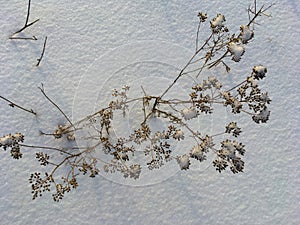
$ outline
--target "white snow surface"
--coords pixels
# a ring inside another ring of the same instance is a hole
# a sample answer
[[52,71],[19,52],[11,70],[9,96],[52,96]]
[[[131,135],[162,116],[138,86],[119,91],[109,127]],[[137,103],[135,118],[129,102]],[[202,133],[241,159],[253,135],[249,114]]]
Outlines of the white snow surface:
[[[256,25],[255,36],[246,47],[246,51],[239,63],[231,62],[232,70],[228,76],[224,71],[219,73],[232,83],[251,74],[253,66],[261,64],[267,68],[268,72],[262,83],[272,100],[270,107],[271,115],[267,124],[256,124],[248,119],[243,119],[241,140],[246,146],[245,173],[234,175],[229,171],[220,174],[212,167],[177,172],[167,179],[145,186],[122,185],[99,176],[93,179],[85,177],[79,180],[79,187],[65,196],[61,203],[55,203],[47,193],[41,198],[32,201],[30,185],[28,179],[31,172],[40,171],[32,149],[23,150],[24,157],[18,161],[11,158],[8,152],[0,151],[0,225],[55,224],[71,225],[78,224],[209,224],[300,224],[300,174],[299,152],[300,144],[299,72],[300,32],[299,22],[300,16],[300,2],[292,0],[281,0],[271,8],[272,18],[260,18],[260,26]],[[54,1],[48,0],[32,1],[30,20],[41,19],[37,23],[24,31],[22,35],[38,37],[38,41],[9,40],[8,36],[24,25],[27,9],[27,1],[0,1],[0,94],[24,106],[31,107],[39,113],[37,117],[8,106],[6,102],[0,100],[0,136],[12,133],[20,132],[25,134],[25,143],[36,144],[49,144],[39,135],[38,129],[53,127],[65,120],[46,100],[37,88],[42,82],[48,94],[71,117],[75,115],[73,102],[88,95],[99,87],[93,86],[82,92],[81,85],[93,76],[97,81],[110,82],[121,87],[126,79],[113,79],[124,76],[121,74],[137,69],[133,66],[134,60],[126,67],[118,68],[122,64],[106,65],[111,74],[105,74],[105,64],[100,74],[87,74],[96,65],[100,63],[97,59],[105,58],[117,53],[122,46],[153,42],[165,43],[185,50],[184,55],[194,51],[197,24],[199,11],[208,13],[209,19],[220,13],[224,14],[229,29],[238,33],[240,25],[247,23],[246,7],[253,1],[177,0],[162,1],[136,0],[129,1],[77,0]],[[177,71],[176,59],[170,61],[162,62],[160,57],[152,59],[153,51],[150,55],[137,57],[137,64],[169,71]],[[45,35],[48,39],[45,55],[39,67],[35,67],[36,59],[40,57]],[[95,105],[98,95],[90,101],[92,109]],[[164,57],[180,57],[169,52]],[[271,1],[257,1],[258,3],[267,5]],[[141,89],[136,89],[132,94],[141,94]],[[154,91],[152,83],[146,91]],[[205,38],[206,32],[202,32],[199,38]],[[165,87],[163,81],[157,89]]]

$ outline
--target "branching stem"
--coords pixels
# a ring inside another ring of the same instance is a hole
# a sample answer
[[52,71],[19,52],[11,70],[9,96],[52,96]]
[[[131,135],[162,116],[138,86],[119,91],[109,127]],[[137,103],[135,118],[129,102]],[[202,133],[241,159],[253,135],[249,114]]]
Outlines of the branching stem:
[[24,26],[19,30],[12,34],[9,38],[10,39],[15,39],[32,40],[36,40],[38,39],[34,36],[31,38],[15,37],[13,36],[21,32],[27,28],[31,26],[40,20],[38,19],[37,19],[34,21],[28,24],[30,13],[31,4],[31,0],[28,1],[27,13],[26,20]]
[[74,125],[73,124],[69,118],[67,116],[57,104],[51,100],[45,92],[43,84],[41,84],[41,87],[38,87],[42,93],[47,99],[47,100],[55,106],[62,114],[67,120],[74,129],[75,129]]

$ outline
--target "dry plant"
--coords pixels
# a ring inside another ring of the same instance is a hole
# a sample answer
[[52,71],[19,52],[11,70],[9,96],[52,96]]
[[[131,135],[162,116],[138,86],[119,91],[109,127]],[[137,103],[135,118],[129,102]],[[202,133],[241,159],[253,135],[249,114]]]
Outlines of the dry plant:
[[[9,149],[12,157],[18,159],[22,157],[21,148],[39,149],[35,156],[45,172],[33,172],[29,179],[32,189],[33,200],[45,192],[52,192],[53,199],[57,201],[61,200],[65,194],[78,186],[78,175],[86,175],[93,177],[100,173],[110,173],[119,172],[126,178],[138,179],[145,168],[141,165],[134,162],[135,155],[142,146],[146,167],[151,170],[160,169],[171,161],[175,161],[181,170],[188,170],[192,163],[198,163],[207,160],[208,153],[213,153],[213,158],[212,164],[219,173],[228,168],[233,174],[243,172],[244,168],[243,157],[246,151],[244,144],[238,141],[241,131],[240,125],[235,121],[223,121],[224,129],[222,133],[214,134],[202,133],[191,126],[194,120],[200,116],[212,114],[217,107],[228,107],[233,115],[240,114],[251,117],[255,123],[267,123],[270,113],[267,106],[271,101],[267,92],[262,91],[259,86],[259,81],[266,77],[267,69],[262,65],[253,66],[243,81],[231,87],[224,87],[216,76],[211,76],[201,81],[199,79],[204,69],[212,69],[219,65],[223,65],[226,71],[230,70],[229,61],[239,62],[245,52],[245,46],[254,40],[254,26],[258,17],[267,16],[266,12],[272,5],[258,7],[255,0],[253,6],[248,8],[249,21],[240,27],[239,34],[231,33],[225,24],[225,15],[219,14],[208,22],[207,14],[200,12],[198,16],[199,22],[196,38],[196,47],[194,53],[171,84],[158,96],[148,94],[144,91],[144,96],[131,98],[128,94],[130,87],[126,85],[119,90],[113,90],[112,99],[106,106],[78,121],[71,121],[63,111],[46,93],[43,84],[39,89],[51,104],[64,115],[67,124],[61,124],[52,132],[48,133],[41,131],[41,135],[47,135],[51,138],[60,139],[65,139],[71,144],[65,147],[37,146],[24,144],[24,135],[19,133],[6,135],[0,138],[0,146],[5,150]],[[127,136],[117,138],[113,133],[114,120],[118,120],[119,111],[124,117],[128,116],[128,111],[133,104],[139,104],[143,114],[143,119],[139,122],[140,126]],[[172,89],[179,79],[187,74],[192,75],[199,81],[196,85],[191,85],[189,93],[185,99],[167,99],[166,95]],[[190,147],[184,154],[177,154],[174,150],[174,142],[184,142],[188,136],[193,138],[194,143],[189,143]],[[167,125],[165,129],[159,130],[151,125],[150,121],[158,117]],[[201,43],[199,35],[203,26],[211,30],[208,38]],[[89,146],[77,146],[75,141],[82,139],[90,141]],[[79,132],[87,128],[91,131],[87,136],[81,137]],[[101,152],[107,157],[103,158],[95,156],[94,152]],[[216,142],[217,137],[222,141]]]
[[29,23],[30,12],[31,6],[31,0],[29,0],[28,3],[27,10],[27,14],[25,23],[23,27],[17,31],[12,34],[9,38],[10,39],[28,40],[37,40],[36,36],[28,37],[21,37],[15,36],[20,33],[37,22],[40,20],[38,19],[34,20],[34,21]]
[[[14,40],[34,40],[34,41],[38,40],[36,36],[28,37],[17,36],[18,34],[22,32],[29,27],[33,25],[41,19],[37,19],[32,22],[29,23],[30,12],[31,8],[31,0],[28,1],[27,10],[27,14],[25,23],[23,27],[9,36],[9,39]],[[45,52],[47,40],[47,36],[46,36],[44,41],[43,48],[41,54],[41,55],[37,60],[36,66],[38,67],[40,64],[42,59],[43,59]]]

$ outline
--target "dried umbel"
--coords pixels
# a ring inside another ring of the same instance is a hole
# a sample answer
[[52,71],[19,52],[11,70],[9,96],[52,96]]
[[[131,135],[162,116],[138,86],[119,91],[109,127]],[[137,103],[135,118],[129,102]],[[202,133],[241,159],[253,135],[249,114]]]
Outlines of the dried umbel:
[[[196,49],[194,53],[171,84],[159,95],[151,95],[141,86],[143,96],[130,96],[130,86],[125,85],[118,90],[114,88],[111,96],[112,100],[95,112],[78,121],[71,121],[61,109],[46,93],[43,85],[39,89],[46,98],[66,118],[66,123],[51,129],[49,133],[40,131],[41,135],[46,135],[56,142],[65,143],[61,147],[45,146],[36,146],[23,144],[24,135],[20,133],[6,135],[0,138],[0,146],[5,150],[10,149],[12,158],[18,159],[22,157],[21,148],[28,148],[39,149],[35,156],[38,162],[45,172],[33,172],[28,180],[31,184],[33,199],[37,198],[45,192],[52,192],[52,196],[55,201],[60,201],[65,194],[78,187],[78,176],[82,175],[94,178],[100,174],[113,173],[119,173],[125,178],[136,180],[142,176],[144,170],[154,170],[163,169],[167,163],[176,163],[179,170],[189,170],[192,165],[209,160],[218,172],[228,169],[233,173],[240,173],[244,171],[245,165],[243,158],[246,152],[245,145],[237,140],[242,134],[242,125],[238,120],[230,121],[220,119],[217,124],[221,126],[222,132],[214,134],[203,131],[202,127],[192,126],[200,119],[211,115],[219,108],[228,108],[232,116],[241,115],[247,116],[256,123],[265,123],[269,120],[270,114],[268,107],[271,101],[267,92],[260,89],[260,82],[266,77],[267,68],[260,64],[250,67],[247,75],[231,87],[222,84],[218,74],[206,77],[203,73],[208,69],[212,70],[218,66],[224,66],[226,72],[230,71],[229,63],[238,63],[246,52],[245,46],[254,40],[254,23],[259,16],[264,15],[269,8],[260,7],[248,8],[249,23],[240,26],[240,32],[233,35],[226,26],[225,16],[219,13],[209,21],[207,13],[198,13],[199,22],[196,40]],[[132,107],[139,105],[143,118],[132,116],[131,120],[141,119],[141,121],[135,121],[137,125],[133,130],[123,131],[124,135],[116,136],[114,132],[118,124],[124,122],[124,118],[130,116],[128,112]],[[167,98],[167,94],[181,78],[186,75],[193,76],[193,81],[190,85],[189,93],[184,97]],[[201,45],[198,34],[202,28],[206,26],[210,29],[210,34]],[[86,140],[87,144],[83,146],[76,146],[75,140]],[[153,126],[152,120],[160,121],[164,126]],[[185,143],[179,152],[175,146],[179,143]],[[136,155],[142,158],[142,162],[138,161]],[[81,133],[85,129],[89,131]]]
[[10,149],[10,151],[12,158],[17,159],[18,159],[22,158],[22,154],[23,155],[20,150],[20,145],[18,145],[24,141],[24,135],[20,133],[16,133],[13,135],[9,134],[4,136],[0,138],[0,147],[1,147],[5,150]]

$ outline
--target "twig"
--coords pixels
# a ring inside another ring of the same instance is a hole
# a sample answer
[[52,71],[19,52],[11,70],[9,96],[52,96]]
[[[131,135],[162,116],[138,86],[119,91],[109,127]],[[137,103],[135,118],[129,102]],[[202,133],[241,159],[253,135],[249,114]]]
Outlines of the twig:
[[47,39],[47,35],[45,38],[45,39],[42,52],[40,58],[36,60],[38,61],[36,65],[37,66],[39,66],[42,59],[44,55],[46,46]]
[[24,27],[19,30],[13,34],[13,35],[21,32],[27,28],[28,27],[39,21],[39,19],[36,20],[28,24],[30,14],[31,0],[29,0],[28,5],[27,15]]
[[211,33],[209,37],[208,37],[204,43],[195,53],[189,60],[185,66],[182,69],[171,85],[169,85],[167,89],[159,96],[161,97],[156,98],[155,102],[154,103],[152,111],[154,111],[155,110],[157,105],[164,95],[175,85],[177,81],[183,74],[185,70],[191,63],[198,54],[208,43],[213,36],[213,33]]
[[9,39],[13,39],[26,40],[38,40],[35,36],[29,37],[15,37],[11,36],[10,38],[9,36]]
[[[213,62],[212,62],[207,65],[209,69],[210,69],[215,66],[217,66],[221,61],[222,63],[222,59],[226,57],[229,52],[228,48],[227,51],[219,58]],[[197,76],[199,76],[200,73],[199,72]]]
[[68,155],[74,155],[70,153],[65,150],[78,150],[81,148],[76,147],[68,149],[63,149],[47,146],[37,146],[33,145],[19,144],[19,146],[24,147],[31,148],[35,148],[49,150],[60,151],[58,152],[64,153]]
[[[271,15],[266,15],[265,12],[275,4],[273,4],[269,5],[269,6],[265,8],[264,5],[257,11],[256,6],[255,4],[255,10],[253,13],[251,9],[248,10],[255,15],[253,17],[248,23],[247,26],[249,26],[253,23],[255,22],[256,18],[262,14],[266,16],[270,16]],[[256,0],[255,3],[256,5]]]
[[43,84],[42,85],[41,83],[42,87],[38,87],[42,93],[47,99],[47,100],[55,106],[63,115],[74,129],[75,129],[75,128],[73,124],[70,120],[62,110],[59,106],[50,99],[45,92]]
[[[143,97],[143,109],[144,117],[144,121],[146,121],[146,116],[147,118],[145,105],[145,100]],[[144,94],[144,95],[146,99],[147,95],[142,85],[141,88]]]
[[37,19],[34,21],[28,24],[30,14],[31,0],[29,0],[28,4],[27,15],[26,19],[25,24],[21,29],[12,34],[9,38],[10,39],[16,39],[31,40],[37,40],[34,35],[33,38],[18,38],[12,37],[16,34],[21,32],[27,28],[31,26],[40,20],[38,19]]
[[198,47],[199,38],[199,34],[201,23],[201,19],[198,24],[196,38],[196,50],[195,50],[197,53]]
[[29,24],[25,24],[25,26],[18,31],[13,34],[12,36],[16,34],[21,32],[30,26],[39,21],[39,19],[38,19],[34,21]]
[[0,96],[0,98],[8,102],[9,104],[9,106],[14,107],[16,107],[27,112],[31,113],[35,115],[36,115],[38,114],[31,109],[29,110],[20,106],[21,105],[18,105],[15,103],[2,96]]

